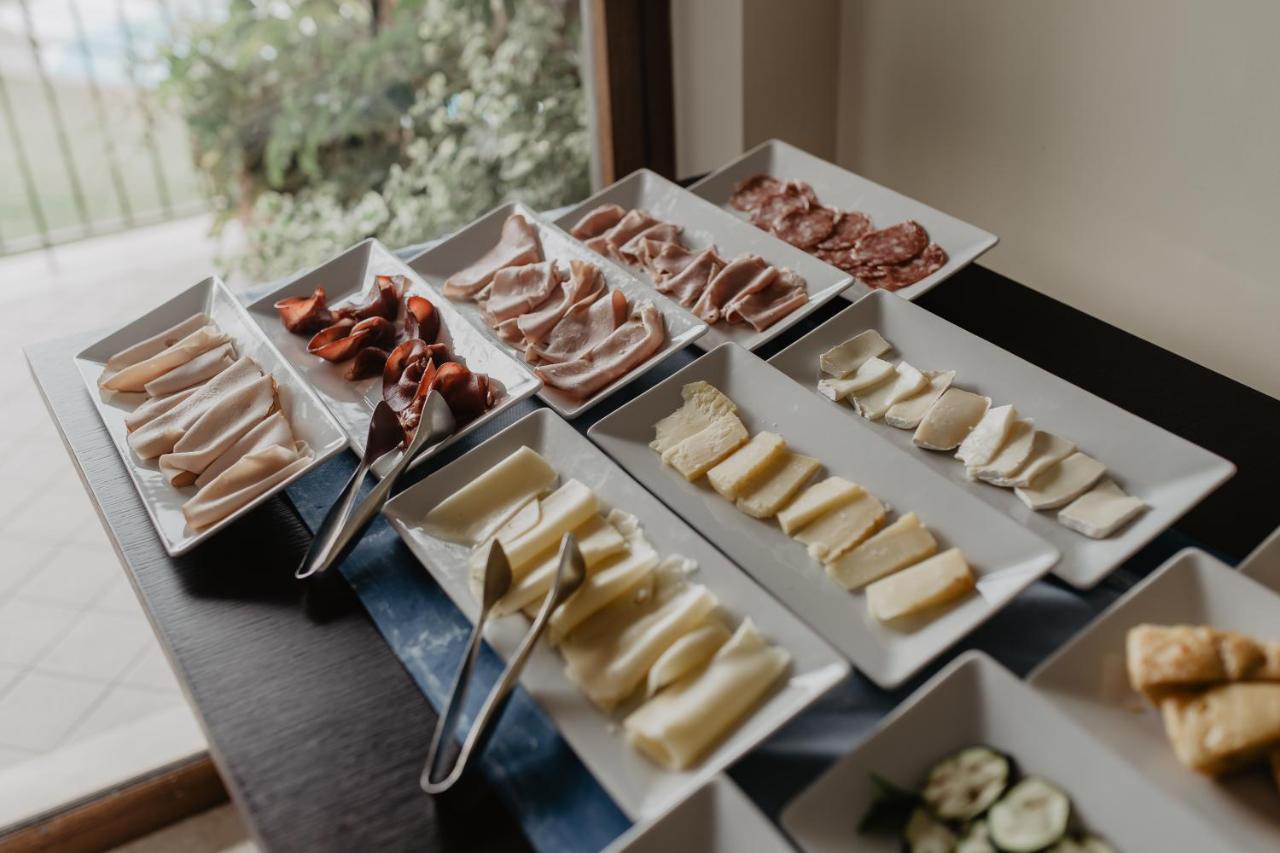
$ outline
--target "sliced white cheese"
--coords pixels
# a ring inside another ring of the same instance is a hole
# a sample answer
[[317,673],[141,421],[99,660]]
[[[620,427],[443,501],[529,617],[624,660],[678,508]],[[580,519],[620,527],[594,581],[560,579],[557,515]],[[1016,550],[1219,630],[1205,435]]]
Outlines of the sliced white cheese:
[[839,557],[874,533],[883,523],[887,511],[875,496],[864,491],[858,497],[822,516],[796,533],[793,538],[808,546],[808,554],[817,561],[830,561]]
[[843,378],[856,371],[866,362],[889,351],[892,347],[875,329],[869,329],[821,354],[819,358],[820,369],[823,373],[836,378]]
[[852,403],[857,413],[870,420],[878,420],[895,404],[923,390],[928,383],[926,376],[920,371],[905,362],[899,362],[895,367],[895,374],[885,381],[866,391],[852,395]]
[[[612,509],[608,520],[597,514],[572,531],[589,573],[610,558],[627,553],[629,539],[640,530],[634,516]],[[510,589],[494,606],[495,615],[500,616],[519,611],[532,602],[540,602],[552,585],[559,562],[559,543],[543,553],[541,558],[519,578],[514,580]],[[472,562],[471,589],[477,601],[481,600],[483,589],[483,563]]]
[[1087,491],[1099,480],[1106,471],[1105,465],[1081,452],[1076,452],[1052,466],[1038,477],[1033,485],[1015,489],[1015,493],[1026,505],[1035,510],[1051,509],[1067,504]]
[[693,482],[739,447],[748,442],[749,434],[737,415],[731,413],[719,416],[703,429],[683,440],[663,453],[663,461],[673,467],[687,479]]
[[[578,590],[560,605],[550,618],[548,627],[551,643],[556,643],[580,624],[639,584],[647,576],[659,565],[659,556],[647,540],[634,516],[618,519],[619,525],[626,533],[626,551],[608,560],[589,573]],[[547,590],[554,579],[554,568],[547,580]]]
[[968,475],[974,479],[987,480],[1004,478],[1011,476],[1025,464],[1032,450],[1035,432],[1034,423],[1030,420],[1019,420],[1014,422],[1003,445],[994,457],[986,464],[966,468]]
[[735,500],[739,494],[752,489],[774,462],[781,460],[786,452],[786,444],[780,435],[766,431],[759,433],[707,472],[708,481],[715,490],[728,500]]
[[938,543],[913,512],[906,514],[833,562],[827,564],[827,570],[831,577],[850,590],[856,590],[934,554]]
[[821,466],[816,458],[788,452],[768,470],[762,474],[760,480],[747,491],[740,493],[737,502],[738,508],[748,515],[758,518],[771,518],[788,503]]
[[1059,511],[1057,516],[1060,523],[1069,528],[1095,539],[1106,538],[1141,514],[1146,508],[1145,502],[1126,493],[1110,479],[1106,479]]
[[885,423],[898,429],[915,429],[932,407],[947,390],[955,376],[955,371],[927,372],[928,383],[926,387],[914,395],[895,404],[888,409],[884,417]]
[[871,615],[881,621],[888,621],[912,614],[950,602],[971,591],[975,585],[973,573],[959,549],[953,548],[872,583],[866,590],[868,608]]
[[661,454],[708,426],[719,416],[736,412],[737,407],[729,398],[709,383],[700,380],[685,385],[681,392],[684,403],[680,409],[659,421],[655,426],[655,439],[650,443],[650,447]]
[[652,666],[647,676],[646,696],[650,696],[689,673],[701,667],[727,642],[731,635],[720,619],[713,619],[707,624],[688,633],[672,644]]
[[435,506],[425,517],[422,527],[432,536],[461,544],[474,545],[484,541],[516,512],[535,498],[554,487],[557,480],[557,473],[538,453],[527,447],[523,446]]
[[819,393],[835,402],[839,402],[858,392],[864,391],[878,385],[895,375],[894,367],[891,363],[878,358],[871,358],[850,374],[841,378],[821,378],[817,386]]
[[1024,464],[1008,477],[993,477],[987,481],[993,485],[1004,487],[1025,487],[1033,484],[1036,478],[1076,450],[1074,443],[1048,432],[1036,430],[1033,440],[1031,452]]
[[[500,529],[498,537],[505,551],[514,577],[520,577],[544,552],[558,547],[563,535],[589,520],[598,510],[597,497],[591,489],[576,479],[571,479],[537,503],[538,515],[536,523],[514,535],[508,535]],[[519,519],[527,514],[523,509],[513,520]],[[482,546],[483,555],[481,559],[487,558],[487,548]]]
[[919,447],[930,450],[947,451],[956,449],[984,417],[991,403],[990,398],[954,387],[946,390],[930,409],[919,424],[913,436],[913,442]]
[[809,487],[792,502],[777,512],[777,518],[784,532],[792,535],[823,515],[857,498],[864,490],[858,485],[838,476],[832,476]]
[[1005,444],[1010,434],[1011,428],[1018,418],[1016,410],[1011,404],[989,409],[982,419],[969,433],[956,451],[956,457],[969,467],[975,467],[989,464]]

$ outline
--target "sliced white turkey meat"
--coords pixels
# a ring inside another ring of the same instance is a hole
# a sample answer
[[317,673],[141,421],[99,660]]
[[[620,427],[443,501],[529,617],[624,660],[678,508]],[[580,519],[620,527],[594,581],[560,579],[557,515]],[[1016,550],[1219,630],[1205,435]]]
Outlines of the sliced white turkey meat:
[[558,389],[577,400],[585,399],[611,384],[647,360],[661,349],[666,339],[665,321],[661,313],[653,303],[642,303],[630,318],[583,356],[571,361],[540,366],[534,369],[547,385]]
[[574,360],[582,356],[607,337],[626,320],[628,307],[625,295],[619,291],[612,291],[591,302],[580,302],[574,305],[556,325],[541,344],[528,347],[526,357],[532,362],[560,363]]
[[443,289],[444,294],[451,298],[475,299],[491,282],[497,272],[508,267],[521,266],[541,261],[542,255],[536,232],[530,223],[521,215],[513,214],[504,222],[499,242],[484,255],[469,266],[451,276],[445,283]]
[[570,233],[574,238],[585,241],[600,236],[615,226],[626,215],[626,210],[617,204],[604,204],[593,209],[582,216],[574,226],[570,229]]

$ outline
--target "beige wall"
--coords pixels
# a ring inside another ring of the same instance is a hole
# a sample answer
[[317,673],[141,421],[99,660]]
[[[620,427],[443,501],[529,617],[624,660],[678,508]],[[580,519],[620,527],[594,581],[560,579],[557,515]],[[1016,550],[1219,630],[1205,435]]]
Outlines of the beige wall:
[[672,35],[677,175],[684,176],[710,171],[744,151],[743,44],[743,0],[672,0]]

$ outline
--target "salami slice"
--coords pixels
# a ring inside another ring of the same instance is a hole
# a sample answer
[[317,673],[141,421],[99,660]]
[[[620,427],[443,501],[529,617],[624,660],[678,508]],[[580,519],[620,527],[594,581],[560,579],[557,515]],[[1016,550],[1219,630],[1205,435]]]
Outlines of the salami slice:
[[811,206],[805,209],[793,209],[775,221],[772,230],[775,235],[799,248],[807,250],[817,245],[830,235],[837,221],[838,213],[832,209],[820,206]]
[[840,215],[831,234],[817,245],[817,249],[830,251],[852,248],[860,238],[872,230],[872,221],[870,216],[860,211],[844,211]]
[[853,249],[854,259],[859,266],[886,266],[907,262],[922,252],[929,242],[927,233],[923,227],[914,221],[908,220],[879,230],[870,232],[859,238]]
[[869,287],[890,290],[898,290],[920,281],[943,267],[948,259],[946,252],[937,243],[930,243],[918,256],[906,262],[892,265],[880,265],[860,270],[857,274],[858,279]]
[[805,210],[818,204],[815,194],[810,186],[802,182],[787,181],[778,190],[764,198],[759,205],[750,214],[752,223],[765,230],[771,230],[775,222],[794,210]]
[[764,174],[757,174],[743,180],[736,186],[729,200],[731,206],[741,211],[748,212],[757,208],[766,198],[779,192],[783,186],[782,182],[770,175]]
[[836,267],[847,273],[853,273],[863,268],[856,259],[853,249],[825,249],[820,245],[814,251],[815,255],[824,262]]

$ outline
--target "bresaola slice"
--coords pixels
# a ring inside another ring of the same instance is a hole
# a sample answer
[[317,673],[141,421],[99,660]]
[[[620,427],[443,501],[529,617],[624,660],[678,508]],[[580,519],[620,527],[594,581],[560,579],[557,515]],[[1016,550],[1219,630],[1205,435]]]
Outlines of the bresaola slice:
[[626,374],[660,350],[666,339],[665,323],[661,312],[651,302],[638,306],[636,313],[578,359],[540,366],[535,371],[545,383],[579,400],[590,396]]
[[452,298],[473,299],[488,285],[499,270],[509,267],[533,263],[543,258],[535,230],[523,216],[515,214],[507,218],[502,228],[499,243],[468,267],[452,275],[445,283],[443,289],[445,296]]
[[309,297],[297,296],[287,297],[276,302],[273,306],[278,313],[283,324],[288,331],[295,334],[313,334],[334,323],[335,317],[326,304],[326,295],[323,287],[317,287]]

